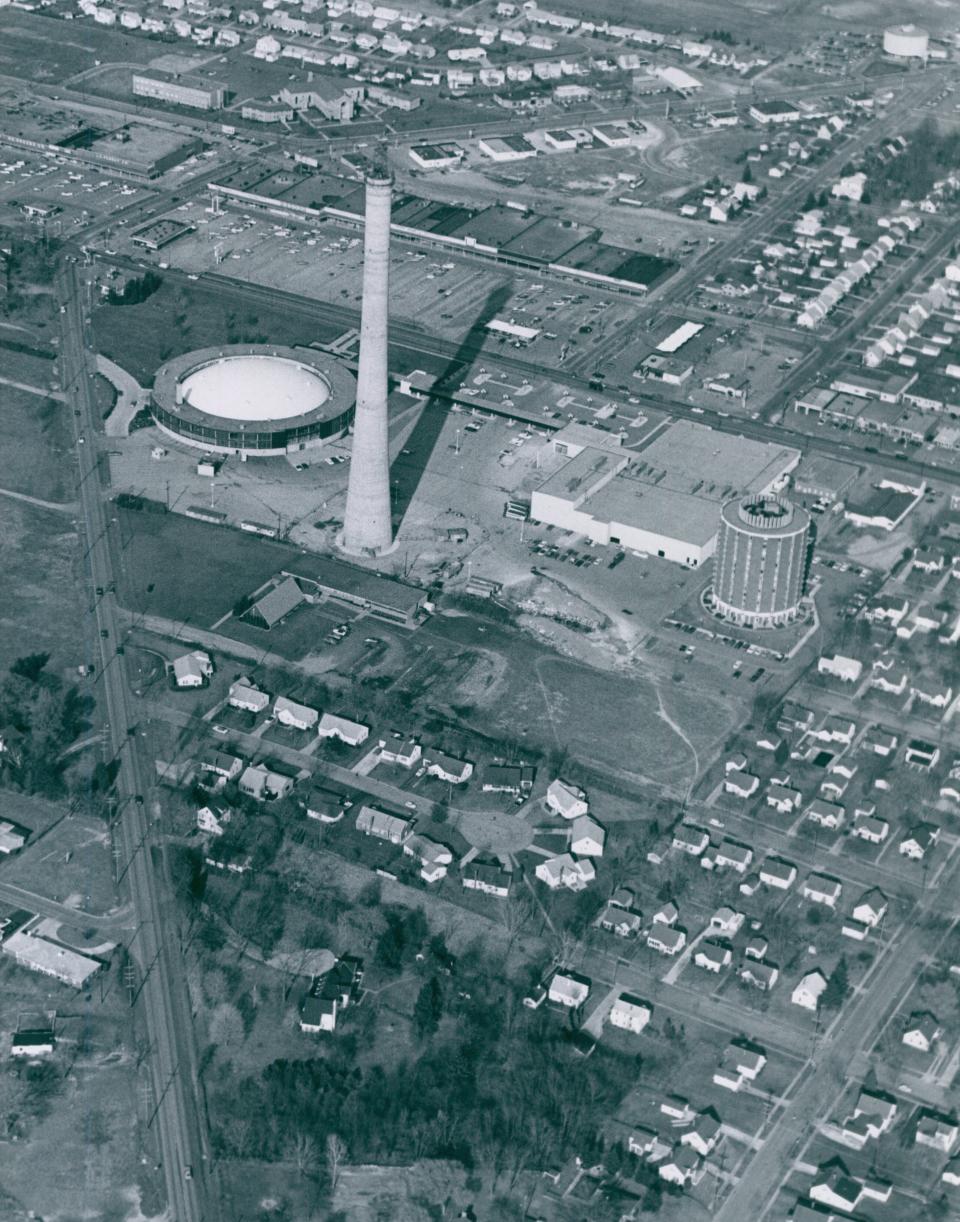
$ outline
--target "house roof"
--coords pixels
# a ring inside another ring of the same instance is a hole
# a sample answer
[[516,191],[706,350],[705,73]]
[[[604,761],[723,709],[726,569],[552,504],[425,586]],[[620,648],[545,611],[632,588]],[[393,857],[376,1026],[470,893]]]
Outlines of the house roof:
[[911,1015],[905,1030],[905,1034],[919,1033],[929,1041],[933,1040],[941,1029],[936,1017],[928,1011],[915,1012]]
[[280,622],[306,600],[296,581],[291,577],[287,577],[276,586],[255,602],[250,609],[260,617],[269,628]]
[[402,816],[391,814],[370,806],[363,806],[357,816],[356,825],[358,831],[378,835],[384,838],[391,838],[395,836],[403,836],[412,825],[413,821]]

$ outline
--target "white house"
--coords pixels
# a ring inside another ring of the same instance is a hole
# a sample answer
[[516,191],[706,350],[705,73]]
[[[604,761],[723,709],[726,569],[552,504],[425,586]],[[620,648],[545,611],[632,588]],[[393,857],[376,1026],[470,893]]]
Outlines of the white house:
[[584,890],[595,877],[595,868],[589,859],[575,860],[571,854],[565,853],[553,858],[541,861],[535,868],[535,876],[552,890],[562,886],[575,891]]
[[303,731],[312,729],[317,723],[319,719],[319,712],[314,708],[300,704],[279,695],[275,700],[273,708],[273,715],[281,725]]
[[792,1003],[812,1011],[816,1011],[819,1005],[820,998],[827,986],[827,980],[819,970],[815,969],[802,977],[792,992],[791,997]]
[[722,1055],[720,1063],[713,1076],[713,1083],[733,1091],[739,1091],[744,1082],[754,1082],[767,1062],[767,1057],[761,1050],[747,1043],[734,1040],[729,1044]]
[[759,875],[761,882],[768,886],[783,890],[789,889],[797,878],[797,866],[776,857],[767,857],[760,868]]
[[403,844],[403,854],[419,859],[421,866],[420,875],[426,882],[436,882],[446,876],[448,867],[452,862],[452,852],[448,847],[425,836],[414,833]]
[[232,812],[229,808],[217,807],[207,805],[197,809],[197,829],[202,832],[219,836],[223,834],[232,817]]
[[175,659],[172,665],[175,684],[179,688],[196,688],[204,686],[209,680],[213,673],[213,664],[209,654],[201,650],[196,650]]
[[757,776],[743,771],[736,770],[727,774],[724,780],[724,792],[743,798],[749,798],[759,789],[760,781]]
[[546,791],[546,802],[548,807],[562,817],[571,820],[588,814],[589,805],[584,792],[557,779],[552,782]]
[[858,660],[838,654],[831,656],[820,656],[818,663],[818,673],[837,678],[843,682],[855,683],[860,679],[863,669],[863,664]]
[[369,735],[369,727],[357,722],[334,714],[324,713],[320,719],[318,726],[318,737],[323,738],[334,738],[354,747],[361,745]]
[[397,739],[392,739],[389,744],[383,739],[380,743],[380,758],[382,762],[394,763],[409,769],[414,767],[421,758],[422,750],[421,745],[412,739],[403,740]]
[[557,971],[551,980],[548,990],[548,999],[552,1002],[559,1004],[574,1010],[584,1004],[590,994],[590,983],[582,978],[565,972]]
[[613,1026],[636,1033],[642,1032],[649,1022],[652,1014],[651,1006],[631,994],[623,993],[616,999],[609,1013],[609,1021]]
[[902,1042],[909,1047],[924,1053],[930,1052],[936,1042],[943,1034],[942,1028],[932,1013],[925,1011],[911,1014],[902,1037]]
[[694,955],[694,961],[695,965],[711,972],[717,973],[732,963],[732,948],[723,942],[707,940],[699,944]]
[[587,815],[582,815],[573,820],[571,828],[570,851],[578,856],[587,857],[599,857],[603,855],[605,839],[605,831],[597,822]]
[[722,906],[710,917],[710,928],[731,937],[735,936],[742,928],[745,918],[743,914],[735,911],[727,906]]
[[686,944],[686,932],[682,929],[656,922],[647,935],[647,945],[662,954],[672,956],[681,952]]
[[357,832],[396,844],[403,844],[413,833],[414,822],[402,816],[391,814],[369,806],[363,806],[358,814],[356,821]]
[[228,702],[232,707],[255,714],[261,712],[267,708],[270,702],[270,698],[268,694],[253,686],[244,680],[239,680],[230,685],[228,697]]
[[258,801],[278,800],[289,795],[293,788],[294,782],[292,778],[275,772],[263,765],[250,765],[241,774],[238,784],[241,792]]
[[802,884],[801,893],[805,899],[834,908],[842,893],[842,885],[838,880],[816,873],[811,873]]

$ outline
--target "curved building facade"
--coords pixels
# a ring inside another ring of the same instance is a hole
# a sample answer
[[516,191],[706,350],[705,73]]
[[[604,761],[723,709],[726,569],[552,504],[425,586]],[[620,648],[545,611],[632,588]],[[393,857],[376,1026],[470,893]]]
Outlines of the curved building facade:
[[716,612],[735,623],[752,628],[776,627],[791,622],[798,612],[805,582],[810,532],[810,518],[806,511],[777,496],[769,494],[752,494],[724,504],[722,511],[716,551],[712,603]]
[[885,28],[883,35],[883,50],[887,54],[901,58],[927,58],[929,49],[929,36],[926,30],[911,24]]
[[156,372],[150,411],[161,431],[204,451],[249,456],[284,455],[324,444],[345,434],[353,418],[357,382],[349,370],[325,354],[310,350],[263,345],[235,345],[196,351],[170,360]]

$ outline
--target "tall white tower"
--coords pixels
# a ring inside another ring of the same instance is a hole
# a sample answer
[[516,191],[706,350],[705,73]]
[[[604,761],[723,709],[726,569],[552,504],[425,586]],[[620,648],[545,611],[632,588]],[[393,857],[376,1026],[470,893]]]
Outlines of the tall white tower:
[[364,254],[359,358],[352,454],[341,548],[350,555],[379,555],[391,549],[393,541],[389,471],[387,393],[388,387],[388,311],[390,226],[393,178],[386,169],[369,173],[366,179]]

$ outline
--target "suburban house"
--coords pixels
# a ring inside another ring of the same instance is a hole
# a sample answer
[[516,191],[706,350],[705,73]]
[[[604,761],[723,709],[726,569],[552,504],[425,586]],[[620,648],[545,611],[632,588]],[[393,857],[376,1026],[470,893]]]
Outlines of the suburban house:
[[778,784],[771,784],[768,788],[765,798],[766,804],[781,815],[788,815],[798,810],[802,799],[801,793],[794,789]]
[[753,859],[753,852],[750,847],[726,838],[721,841],[715,852],[714,862],[717,867],[728,867],[739,873],[745,873]]
[[473,772],[473,764],[448,755],[438,750],[432,749],[426,761],[426,773],[450,784],[463,784],[469,779]]
[[391,814],[365,804],[358,813],[355,826],[358,832],[401,846],[413,833],[414,821],[403,816]]
[[760,780],[756,775],[741,771],[734,771],[727,774],[724,780],[724,792],[746,799],[756,793],[760,785]]
[[580,856],[588,856],[599,857],[603,855],[605,839],[605,831],[597,822],[587,815],[581,815],[574,819],[571,826],[570,851]]
[[421,758],[422,750],[421,745],[412,739],[404,740],[397,738],[389,741],[381,740],[379,746],[381,762],[394,763],[408,769],[413,768]]
[[816,798],[809,805],[806,812],[806,816],[808,820],[828,830],[837,830],[842,826],[845,819],[845,807]]
[[642,930],[642,920],[641,915],[616,903],[611,899],[600,915],[597,921],[598,927],[612,933],[620,937],[627,938],[635,936]]
[[698,1154],[704,1157],[711,1153],[719,1141],[721,1133],[721,1124],[718,1116],[709,1108],[701,1112],[697,1115],[691,1128],[683,1132],[680,1137],[681,1145],[692,1148]]
[[338,791],[324,788],[318,785],[314,785],[304,799],[304,809],[308,817],[324,823],[337,823],[344,815],[347,808],[351,803]]
[[216,752],[202,757],[199,761],[199,768],[202,773],[211,773],[225,782],[236,778],[243,769],[243,761],[238,757],[221,752]]
[[696,966],[715,973],[728,966],[732,963],[733,954],[731,946],[723,942],[714,940],[705,940],[698,945],[694,955],[694,962]]
[[647,945],[662,954],[672,956],[681,952],[686,944],[686,933],[683,929],[656,922],[649,932],[647,938]]
[[855,820],[850,834],[871,843],[878,844],[883,843],[889,834],[889,825],[886,820],[876,816],[858,814],[854,816]]
[[779,967],[764,961],[759,962],[744,960],[737,972],[738,977],[744,982],[752,985],[762,991],[770,991],[775,985],[779,977]]
[[590,982],[582,977],[565,972],[557,971],[552,978],[548,987],[548,999],[552,1002],[566,1007],[570,1009],[578,1009],[587,999],[590,992]]
[[314,979],[308,993],[301,1006],[299,1024],[302,1031],[310,1033],[330,1032],[335,1029],[339,1012],[348,1007],[358,997],[364,972],[361,960],[353,956],[344,956],[336,961],[329,971]]
[[334,714],[324,713],[320,719],[318,726],[318,737],[323,738],[333,738],[355,747],[361,745],[369,735],[369,727],[357,722]]
[[251,685],[245,680],[241,679],[231,684],[228,696],[228,702],[231,707],[244,711],[256,714],[262,712],[269,706],[270,698],[268,694]]
[[766,938],[760,935],[756,935],[748,939],[743,949],[744,957],[758,961],[764,960],[769,948],[769,944]]
[[670,926],[674,925],[679,918],[679,911],[675,904],[671,901],[666,901],[663,906],[654,912],[652,919],[653,924],[662,924]]
[[273,714],[275,718],[281,725],[303,731],[309,730],[318,724],[319,712],[315,709],[295,702],[279,695],[275,700],[273,708]]
[[942,1182],[950,1186],[955,1187],[960,1186],[960,1155],[955,1155],[948,1163],[944,1169],[941,1176]]
[[695,856],[700,856],[710,843],[710,835],[706,830],[694,824],[680,823],[674,830],[672,841],[672,847]]
[[205,805],[197,810],[197,816],[196,820],[198,831],[219,836],[223,834],[232,817],[232,811],[228,808]]
[[836,678],[843,682],[855,683],[860,679],[863,669],[863,664],[858,660],[837,654],[832,656],[821,656],[818,661],[818,673]]
[[940,830],[936,825],[925,822],[914,826],[899,846],[900,854],[916,861],[923,860],[926,855],[939,840]]
[[727,906],[722,906],[711,916],[709,924],[711,929],[728,936],[735,936],[742,928],[745,918],[743,914],[735,911]]
[[777,889],[786,890],[790,888],[796,879],[798,871],[796,866],[777,857],[767,857],[761,866],[759,872],[760,881],[766,885]]
[[831,908],[835,907],[842,893],[842,884],[837,880],[821,874],[811,873],[802,884],[801,893],[804,899],[808,899],[815,903],[823,904]]
[[720,1063],[713,1076],[713,1083],[735,1092],[746,1082],[750,1083],[754,1082],[767,1062],[767,1057],[762,1050],[746,1041],[733,1040],[726,1048],[721,1057]]
[[736,753],[726,758],[724,765],[725,773],[737,772],[746,770],[749,762],[747,756],[742,753]]
[[241,793],[258,801],[271,801],[283,798],[290,794],[294,785],[293,778],[273,771],[264,765],[249,765],[240,776],[238,784]]
[[851,914],[854,919],[871,928],[875,928],[883,918],[887,911],[889,905],[885,895],[877,888],[873,888],[864,894],[854,906]]
[[915,1143],[937,1150],[944,1154],[950,1155],[960,1133],[960,1128],[956,1119],[931,1111],[923,1111],[918,1118],[915,1136]]
[[548,807],[563,818],[574,819],[588,814],[589,805],[584,792],[556,778],[548,787],[545,798]]
[[890,1097],[865,1090],[861,1090],[852,1114],[844,1120],[839,1129],[842,1140],[853,1148],[859,1150],[863,1148],[869,1140],[875,1140],[892,1127],[897,1113],[896,1101]]
[[849,746],[852,742],[857,730],[856,723],[849,719],[838,715],[831,715],[826,718],[821,726],[811,731],[811,736],[822,742]]
[[508,897],[511,883],[511,875],[496,862],[484,862],[476,858],[462,867],[461,884],[466,888],[503,898]]
[[609,1022],[615,1027],[637,1033],[642,1032],[649,1022],[653,1011],[649,1005],[631,994],[623,993],[615,1001],[609,1013]]
[[816,1011],[819,1005],[820,998],[827,985],[826,979],[819,970],[815,969],[802,977],[792,992],[791,997],[792,1003],[812,1011]]
[[914,1049],[924,1053],[929,1053],[943,1033],[942,1028],[933,1014],[928,1011],[911,1013],[902,1037],[902,1043]]
[[919,771],[929,771],[935,767],[939,761],[941,752],[939,746],[926,741],[914,738],[908,741],[905,751],[905,762]]
[[492,764],[485,767],[482,778],[481,787],[484,792],[509,793],[519,798],[531,791],[535,777],[535,770],[532,766],[520,765]]
[[571,854],[566,853],[539,862],[535,869],[535,876],[552,890],[562,886],[575,891],[584,890],[595,878],[595,868],[589,859],[575,860]]
[[447,870],[453,859],[451,850],[447,846],[414,832],[403,844],[403,854],[419,859],[421,865],[420,876],[424,881],[432,883],[440,880],[447,875]]
[[212,661],[208,653],[200,650],[196,650],[175,659],[172,664],[172,670],[175,686],[182,689],[203,687],[209,682],[214,670]]
[[667,1182],[681,1187],[698,1183],[705,1171],[702,1159],[691,1146],[677,1145],[668,1157],[656,1165],[659,1176]]

